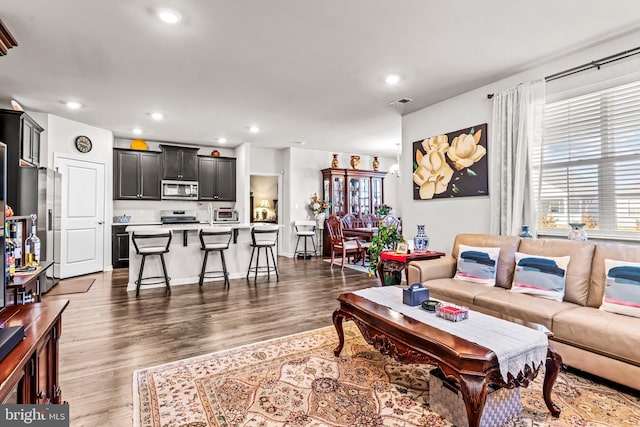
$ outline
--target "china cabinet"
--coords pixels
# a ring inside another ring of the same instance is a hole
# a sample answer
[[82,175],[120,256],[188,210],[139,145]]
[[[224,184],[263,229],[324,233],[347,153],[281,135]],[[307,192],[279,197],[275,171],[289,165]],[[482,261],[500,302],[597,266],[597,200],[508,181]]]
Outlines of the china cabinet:
[[387,172],[353,169],[326,168],[322,170],[323,180],[323,200],[327,200],[331,202],[331,206],[329,210],[329,214],[333,214],[341,217],[349,213],[361,219],[362,215],[375,213],[376,207],[384,203],[383,181]]

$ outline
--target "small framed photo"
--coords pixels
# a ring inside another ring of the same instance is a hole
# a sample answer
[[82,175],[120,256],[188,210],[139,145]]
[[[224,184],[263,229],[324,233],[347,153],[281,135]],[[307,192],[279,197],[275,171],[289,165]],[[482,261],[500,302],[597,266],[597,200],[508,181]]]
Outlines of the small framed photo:
[[403,254],[407,254],[408,252],[408,244],[405,242],[398,242],[396,248],[396,253]]

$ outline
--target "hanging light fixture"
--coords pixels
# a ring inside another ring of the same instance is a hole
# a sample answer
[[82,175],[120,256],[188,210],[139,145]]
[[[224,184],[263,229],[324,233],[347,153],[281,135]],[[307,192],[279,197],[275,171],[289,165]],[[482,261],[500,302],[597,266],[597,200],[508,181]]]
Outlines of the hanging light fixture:
[[401,176],[400,171],[400,161],[401,143],[396,143],[397,150],[396,151],[396,163],[390,166],[389,171],[389,173],[399,177]]

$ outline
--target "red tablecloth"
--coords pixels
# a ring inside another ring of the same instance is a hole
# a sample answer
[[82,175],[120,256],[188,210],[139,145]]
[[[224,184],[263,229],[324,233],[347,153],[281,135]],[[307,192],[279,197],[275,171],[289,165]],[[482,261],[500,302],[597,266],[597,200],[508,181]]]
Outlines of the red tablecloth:
[[380,256],[380,259],[385,260],[389,260],[407,263],[408,262],[415,259],[426,258],[437,256],[444,256],[445,254],[441,252],[433,251],[429,251],[416,253],[406,254],[399,254],[394,251],[383,251]]

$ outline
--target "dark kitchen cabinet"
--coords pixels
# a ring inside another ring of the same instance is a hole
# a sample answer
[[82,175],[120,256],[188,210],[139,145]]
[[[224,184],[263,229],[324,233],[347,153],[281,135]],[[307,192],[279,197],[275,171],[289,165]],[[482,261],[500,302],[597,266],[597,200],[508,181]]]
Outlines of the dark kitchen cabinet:
[[125,268],[129,266],[129,234],[125,230],[128,225],[112,225],[112,262],[113,268]]
[[16,215],[28,215],[37,212],[37,168],[39,164],[40,144],[40,136],[43,129],[25,112],[4,109],[0,109],[0,142],[7,144],[7,204],[12,207]]
[[156,152],[116,149],[114,151],[114,199],[121,200],[160,200],[160,182],[161,154]]
[[236,158],[214,157],[208,157],[202,156],[198,158],[199,180],[199,200],[214,201],[236,201]]
[[198,180],[198,157],[197,155],[198,149],[173,146],[161,145],[162,151],[162,168],[163,172],[162,179],[173,180],[193,181]]

